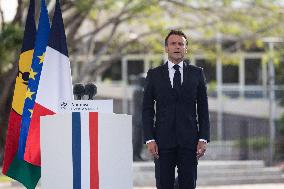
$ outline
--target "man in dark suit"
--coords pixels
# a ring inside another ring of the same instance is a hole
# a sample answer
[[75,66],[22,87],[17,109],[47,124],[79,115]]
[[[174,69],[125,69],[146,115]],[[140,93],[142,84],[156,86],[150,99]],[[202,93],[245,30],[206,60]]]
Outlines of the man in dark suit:
[[178,179],[179,189],[194,189],[196,186],[198,159],[203,156],[206,150],[206,145],[210,138],[210,131],[206,82],[202,68],[192,65],[185,64],[184,60],[184,56],[187,52],[187,47],[188,43],[186,35],[182,31],[172,30],[165,39],[165,50],[168,55],[168,59],[166,63],[156,68],[149,70],[147,74],[146,83],[144,91],[142,119],[143,123],[145,141],[149,152],[154,156],[156,184],[158,189],[173,189],[175,176],[175,168],[177,165],[178,171]]

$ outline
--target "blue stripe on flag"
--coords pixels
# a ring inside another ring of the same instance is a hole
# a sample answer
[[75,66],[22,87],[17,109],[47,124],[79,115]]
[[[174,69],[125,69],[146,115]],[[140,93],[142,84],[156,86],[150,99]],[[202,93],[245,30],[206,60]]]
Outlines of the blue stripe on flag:
[[73,189],[81,189],[81,121],[80,112],[73,112],[72,115],[72,150],[73,168]]
[[[60,6],[60,1],[58,0],[56,0],[56,5],[53,19],[52,26],[50,33],[51,33],[50,36],[48,44],[48,46],[54,49],[68,57],[68,51],[67,46],[65,33],[64,24],[62,16],[62,12]],[[60,40],[57,39],[59,38]]]
[[35,17],[35,0],[31,0],[30,3],[30,4],[27,17],[26,19],[26,23],[25,27],[24,34],[23,42],[21,52],[23,52],[34,49],[35,43],[35,39],[37,28],[36,30]]

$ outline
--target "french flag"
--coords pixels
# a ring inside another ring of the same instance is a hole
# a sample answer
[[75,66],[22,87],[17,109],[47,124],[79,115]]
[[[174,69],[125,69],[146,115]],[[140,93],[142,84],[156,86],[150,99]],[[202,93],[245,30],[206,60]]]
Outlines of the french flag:
[[56,114],[59,110],[59,103],[64,100],[73,100],[72,89],[72,82],[70,65],[67,48],[66,39],[63,20],[59,0],[56,0],[56,5],[51,28],[49,35],[48,44],[45,55],[41,73],[31,120],[25,147],[24,160],[34,165],[41,166],[40,141],[40,116]]
[[73,189],[133,189],[132,178],[132,143],[131,116],[111,113],[85,112],[73,112],[73,113],[50,115],[41,118],[41,141],[42,163],[42,173],[41,184],[43,189],[60,189],[64,188]]

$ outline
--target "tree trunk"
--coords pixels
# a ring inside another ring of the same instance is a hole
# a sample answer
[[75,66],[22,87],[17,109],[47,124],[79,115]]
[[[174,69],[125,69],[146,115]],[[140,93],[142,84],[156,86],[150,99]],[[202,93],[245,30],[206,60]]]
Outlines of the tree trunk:
[[0,146],[0,155],[4,147],[6,131],[7,130],[8,122],[11,106],[14,88],[15,79],[18,72],[18,70],[15,66],[15,68],[13,68],[8,72],[1,77],[1,81],[5,82],[4,83],[4,84],[0,99],[0,116],[1,114],[0,121]]

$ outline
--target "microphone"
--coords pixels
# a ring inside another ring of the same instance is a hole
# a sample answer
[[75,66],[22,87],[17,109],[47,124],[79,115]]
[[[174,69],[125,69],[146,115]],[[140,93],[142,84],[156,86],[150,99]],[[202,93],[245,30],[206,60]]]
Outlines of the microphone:
[[73,89],[73,93],[75,96],[76,100],[81,100],[85,93],[85,88],[82,84],[78,83],[80,84],[75,84]]
[[92,83],[89,83],[85,85],[85,94],[89,96],[88,99],[89,100],[93,100],[93,98],[96,94],[97,93],[97,89],[96,85]]

